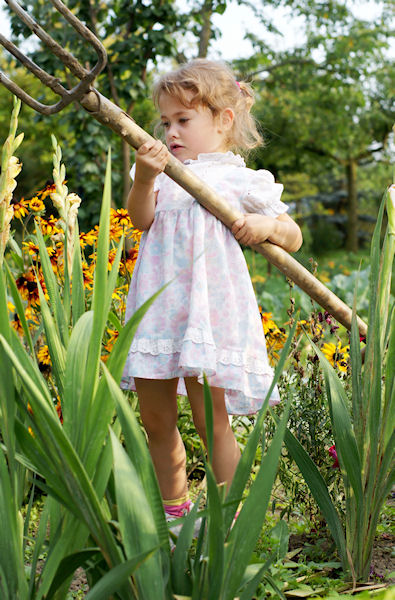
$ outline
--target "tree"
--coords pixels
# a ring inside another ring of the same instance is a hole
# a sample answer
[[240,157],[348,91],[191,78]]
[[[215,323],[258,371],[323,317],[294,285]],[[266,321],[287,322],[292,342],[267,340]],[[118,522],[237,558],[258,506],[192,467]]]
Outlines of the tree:
[[324,27],[319,21],[314,28],[310,20],[308,25],[306,46],[282,53],[273,53],[264,45],[255,40],[258,51],[246,64],[239,62],[238,66],[261,78],[254,86],[260,89],[257,116],[275,139],[268,150],[259,156],[289,171],[311,170],[318,167],[327,170],[338,164],[344,171],[347,194],[347,248],[355,252],[358,247],[358,222],[357,167],[369,161],[380,161],[385,159],[395,114],[394,96],[391,88],[395,73],[394,64],[387,56],[389,30],[382,23],[368,23],[347,14],[342,22],[330,22]]
[[[68,7],[83,23],[101,39],[108,53],[108,65],[95,84],[98,89],[129,114],[133,114],[135,108],[147,97],[147,76],[150,65],[161,57],[177,55],[175,32],[183,28],[186,18],[178,13],[173,0],[155,0],[149,3],[138,0],[116,0],[111,3],[105,2],[69,0]],[[69,172],[73,178],[77,179],[83,191],[93,198],[99,196],[105,155],[108,145],[112,144],[114,160],[113,180],[116,202],[121,204],[120,189],[124,198],[130,186],[129,172],[130,166],[130,147],[80,109],[75,106],[62,111],[60,122],[74,134],[64,153]],[[72,53],[85,65],[93,65],[96,59],[95,54],[91,47],[82,41],[73,28],[67,24],[51,4],[42,0],[28,0],[23,4],[26,10],[55,40]],[[28,54],[38,64],[48,72],[57,76],[70,87],[75,84],[74,76],[64,70],[63,65],[34,37],[34,50]],[[13,37],[19,41],[30,38],[31,32],[16,16],[13,12],[9,10]],[[97,203],[91,202],[89,208],[97,213]]]

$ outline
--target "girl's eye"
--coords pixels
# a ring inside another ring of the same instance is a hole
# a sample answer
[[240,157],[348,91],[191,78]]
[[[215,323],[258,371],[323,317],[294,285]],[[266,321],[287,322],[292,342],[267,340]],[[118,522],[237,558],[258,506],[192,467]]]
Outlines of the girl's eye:
[[168,128],[169,127],[169,123],[167,122],[162,122],[162,126],[165,128]]
[[184,124],[190,120],[187,118],[180,118],[179,121],[182,124]]

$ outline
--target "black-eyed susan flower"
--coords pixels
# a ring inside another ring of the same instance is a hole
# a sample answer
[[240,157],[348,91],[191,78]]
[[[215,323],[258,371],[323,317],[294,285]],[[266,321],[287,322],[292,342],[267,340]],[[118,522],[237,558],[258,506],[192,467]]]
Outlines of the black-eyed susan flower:
[[29,202],[29,208],[34,212],[41,212],[45,210],[45,206],[42,200],[40,199],[36,196],[34,196]]
[[262,311],[261,307],[259,307],[262,323],[265,335],[269,332],[278,329],[278,328],[272,317],[272,313],[264,312]]
[[93,290],[93,285],[94,277],[89,265],[85,262],[82,263],[83,280],[84,288],[89,290]]
[[28,214],[28,204],[23,198],[18,202],[14,202],[12,206],[13,206],[14,212],[14,218],[21,220]]
[[14,313],[10,323],[13,328],[18,334],[18,335],[23,336],[23,329],[22,324],[17,313]]
[[51,214],[48,219],[43,219],[45,218],[40,219],[40,227],[41,231],[44,236],[52,236],[63,232],[62,228],[58,225],[59,221]]
[[110,224],[110,231],[109,229],[110,239],[116,242],[118,242],[122,236],[124,232],[124,228],[116,221],[111,221]]
[[58,396],[55,407],[57,414],[61,423],[62,425],[63,423],[63,417],[61,403],[60,399]]
[[79,236],[81,248],[85,248],[87,246],[92,246],[96,243],[97,239],[97,231],[95,230],[91,230],[87,233],[81,232]]
[[122,257],[120,264],[119,271],[124,278],[127,274],[132,275],[136,262],[138,254],[138,248],[135,247],[128,251],[125,257]]
[[42,345],[39,349],[37,353],[38,362],[44,365],[51,365],[51,359],[49,354],[49,350],[47,345]]
[[104,346],[104,347],[108,352],[112,352],[111,351],[115,342],[118,337],[119,333],[116,329],[107,328],[107,333],[109,336],[109,338],[107,342]]
[[37,257],[39,252],[39,249],[38,245],[33,242],[29,241],[30,242],[23,242],[22,247],[23,245],[24,250],[28,252],[28,253],[33,259],[34,261]]
[[338,366],[339,370],[344,372],[347,371],[347,363],[349,356],[349,346],[342,347],[340,342],[337,343],[337,345],[331,342],[323,344],[321,350],[327,359],[333,366]]
[[123,227],[131,227],[132,225],[129,215],[126,209],[120,208],[122,209],[111,209],[111,212],[110,221],[122,226]]
[[[56,184],[54,183],[46,186],[44,189],[37,192],[37,196],[38,196],[43,200],[52,193],[54,193],[56,190]],[[66,182],[67,181],[63,182],[66,183]]]
[[108,254],[108,271],[111,271],[116,255],[117,252],[116,249],[111,249]]

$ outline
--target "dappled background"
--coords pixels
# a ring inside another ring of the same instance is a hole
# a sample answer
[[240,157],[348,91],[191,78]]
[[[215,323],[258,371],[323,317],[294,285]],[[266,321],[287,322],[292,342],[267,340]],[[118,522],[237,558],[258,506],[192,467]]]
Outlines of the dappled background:
[[[110,58],[95,86],[152,134],[155,122],[155,112],[150,99],[150,89],[153,79],[160,71],[197,56],[227,60],[239,77],[253,83],[257,100],[254,111],[267,144],[248,157],[250,167],[270,169],[285,186],[284,201],[291,203],[291,212],[302,226],[305,240],[301,253],[318,255],[331,250],[346,248],[355,252],[368,245],[383,190],[392,180],[394,101],[394,51],[390,49],[390,35],[393,25],[392,2],[312,2],[308,0],[274,0],[251,3],[208,0],[182,2],[173,0],[94,2],[71,0],[66,4],[103,42]],[[98,223],[105,157],[109,144],[113,152],[112,171],[114,208],[122,208],[130,185],[129,170],[134,154],[125,143],[76,106],[70,106],[56,116],[43,117],[24,105],[20,119],[20,129],[25,132],[25,143],[20,151],[24,166],[15,196],[29,198],[46,184],[51,172],[50,131],[55,134],[62,146],[69,179],[82,199],[79,216],[81,227],[87,230]],[[95,57],[91,48],[81,42],[73,28],[63,22],[50,3],[40,0],[21,3],[62,46],[73,52],[84,65],[94,64]],[[8,9],[3,8],[3,29],[41,66],[72,86],[75,82],[73,77]],[[0,55],[1,68],[33,96],[43,101],[51,101],[51,93],[2,49]],[[0,88],[0,137],[6,139],[12,97],[5,88]],[[235,43],[231,47],[232,32]]]

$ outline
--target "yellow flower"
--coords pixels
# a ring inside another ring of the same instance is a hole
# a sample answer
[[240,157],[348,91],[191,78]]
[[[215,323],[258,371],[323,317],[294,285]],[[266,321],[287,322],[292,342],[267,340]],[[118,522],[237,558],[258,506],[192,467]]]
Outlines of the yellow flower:
[[113,241],[118,242],[124,232],[123,228],[118,222],[112,221],[110,224],[110,229],[109,233],[110,235],[110,239],[115,240]]
[[[49,185],[43,190],[40,190],[37,194],[43,200],[52,193],[55,193],[56,189],[56,184],[54,183]],[[66,180],[63,182],[66,183]]]
[[86,245],[90,246],[94,245],[97,239],[98,231],[94,229],[86,233],[82,232],[79,237],[80,237],[80,244],[81,248],[85,248]]
[[111,351],[115,342],[118,337],[119,333],[118,331],[113,329],[107,328],[107,333],[110,335],[109,339],[104,347],[108,352],[112,352]]
[[91,271],[89,266],[88,266],[86,262],[83,262],[82,265],[83,276],[83,280],[84,288],[91,290],[93,289],[93,283],[94,279]]
[[326,271],[322,271],[322,272],[318,274],[318,277],[321,282],[326,283],[330,281],[330,278],[327,272]]
[[270,331],[278,329],[277,325],[275,323],[272,318],[272,313],[267,313],[262,311],[261,307],[259,307],[262,323],[265,335]]
[[57,219],[52,215],[47,219],[40,219],[40,227],[43,235],[46,236],[50,236],[55,235],[62,232],[62,228],[58,226],[58,219]]
[[116,255],[116,249],[113,249],[109,251],[108,258],[108,271],[111,271]]
[[252,283],[264,283],[266,281],[266,277],[258,274],[252,277],[251,278]]
[[38,245],[37,245],[32,242],[23,242],[23,246],[30,256],[34,257],[35,260],[37,256],[38,255],[39,249]]
[[127,273],[132,274],[135,266],[138,254],[138,248],[134,247],[125,255],[127,256],[121,258],[120,264],[119,271],[122,276],[126,276]]
[[111,217],[110,215],[111,222],[117,223],[120,226],[129,228],[132,227],[132,224],[128,213],[126,209],[121,208],[121,209],[114,210],[116,209],[111,209]]
[[331,342],[323,344],[321,349],[323,354],[334,367],[338,366],[339,370],[344,372],[347,371],[347,361],[349,357],[349,346],[341,347],[341,341],[336,345]]
[[15,307],[11,302],[7,302],[8,311],[12,313],[15,311]]
[[49,350],[47,345],[44,345],[39,349],[37,353],[37,357],[39,361],[39,363],[46,365],[51,365],[51,359],[49,354]]
[[139,244],[141,237],[143,232],[132,225],[132,229],[127,233],[127,237],[131,239],[136,243]]
[[45,206],[41,199],[40,199],[36,196],[34,196],[29,202],[29,207],[32,211],[36,212],[40,212],[44,210],[45,210]]
[[297,336],[298,336],[305,332],[304,331],[304,330],[308,330],[309,328],[310,323],[308,321],[304,320],[300,320],[297,322],[296,335]]
[[23,198],[18,202],[14,202],[12,206],[13,206],[14,212],[14,217],[19,219],[22,220],[28,213],[28,207],[26,202]]

